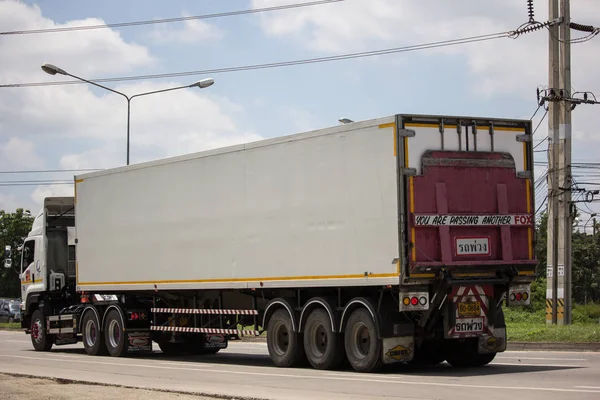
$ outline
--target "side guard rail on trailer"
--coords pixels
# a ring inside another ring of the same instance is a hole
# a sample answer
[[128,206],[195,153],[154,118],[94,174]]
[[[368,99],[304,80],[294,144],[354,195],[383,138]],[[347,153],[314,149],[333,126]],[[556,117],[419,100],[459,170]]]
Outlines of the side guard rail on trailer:
[[[211,315],[217,315],[219,320],[220,325],[219,329],[208,325],[215,323],[216,318],[212,318],[206,322],[199,324],[196,318],[193,320],[194,327],[186,326],[151,325],[149,330],[158,331],[185,332],[192,333],[226,334],[229,335],[255,336],[259,336],[265,331],[259,331],[257,325],[256,316],[259,314],[257,310],[218,309],[198,309],[176,308],[150,308],[151,313],[174,314]],[[223,315],[250,315],[254,316],[254,330],[238,329],[231,328],[238,325],[238,317],[234,321],[225,327],[223,323]]]

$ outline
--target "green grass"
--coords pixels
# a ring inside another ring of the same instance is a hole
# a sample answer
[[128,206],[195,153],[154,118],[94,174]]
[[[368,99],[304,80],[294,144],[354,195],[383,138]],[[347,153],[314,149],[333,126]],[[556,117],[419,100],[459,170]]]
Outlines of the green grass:
[[19,329],[21,328],[21,324],[18,322],[16,323],[0,323],[0,329]]
[[545,320],[545,310],[530,311],[525,309],[504,308],[507,327],[507,341],[542,342],[600,342],[600,325],[599,321],[600,313],[600,305],[590,305],[586,306],[575,306],[573,313],[573,325],[548,325]]

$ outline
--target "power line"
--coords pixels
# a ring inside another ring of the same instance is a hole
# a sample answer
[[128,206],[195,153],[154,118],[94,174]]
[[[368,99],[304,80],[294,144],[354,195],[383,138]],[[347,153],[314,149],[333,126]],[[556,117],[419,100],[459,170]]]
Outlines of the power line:
[[[259,64],[204,70],[157,74],[142,75],[122,77],[91,79],[89,80],[93,82],[113,82],[168,78],[199,75],[224,73],[284,67],[360,58],[422,50],[464,44],[480,42],[508,37],[509,32],[500,32],[489,34],[448,40],[386,49],[345,54],[339,55],[289,61]],[[38,82],[28,83],[1,84],[0,88],[12,88],[54,86],[70,84],[84,84],[84,82],[77,80],[66,80],[64,81]]]
[[74,181],[66,181],[44,182],[31,182],[13,183],[9,181],[5,182],[0,182],[0,187],[7,187],[28,186],[38,186],[59,185],[73,185]]
[[4,171],[0,171],[0,174],[19,174],[40,173],[51,173],[70,172],[93,171],[99,171],[102,169],[55,169],[51,170],[20,170]]
[[0,32],[0,35],[16,35],[67,32],[85,30],[90,30],[108,28],[114,28],[136,26],[153,24],[177,22],[225,17],[264,12],[277,11],[281,10],[319,5],[345,1],[346,0],[321,0],[311,2],[290,4],[256,9],[242,10],[210,14],[182,17],[160,19],[117,23],[106,24],[88,25],[58,28],[36,29],[14,31]]

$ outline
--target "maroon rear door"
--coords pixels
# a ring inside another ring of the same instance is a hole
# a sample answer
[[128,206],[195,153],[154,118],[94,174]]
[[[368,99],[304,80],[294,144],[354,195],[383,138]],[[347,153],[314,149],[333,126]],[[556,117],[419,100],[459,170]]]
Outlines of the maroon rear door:
[[411,275],[428,274],[442,267],[471,274],[492,273],[501,266],[514,266],[518,269],[532,270],[537,263],[534,259],[533,248],[533,219],[530,180],[517,177],[514,160],[510,154],[497,152],[429,151],[422,155],[422,173],[409,178],[408,202],[409,266]]

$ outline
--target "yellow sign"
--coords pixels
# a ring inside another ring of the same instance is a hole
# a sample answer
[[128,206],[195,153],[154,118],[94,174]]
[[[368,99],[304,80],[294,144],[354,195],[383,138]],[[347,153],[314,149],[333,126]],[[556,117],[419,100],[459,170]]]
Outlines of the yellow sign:
[[405,358],[409,356],[411,353],[411,349],[400,345],[398,345],[391,349],[386,352],[386,356],[387,356],[396,360],[400,360]]
[[462,303],[458,303],[458,312],[461,317],[475,317],[480,316],[481,312],[481,306],[479,302],[460,302]]
[[494,337],[489,337],[491,338],[487,339],[485,348],[489,350],[494,350],[496,347],[497,343],[497,339]]

